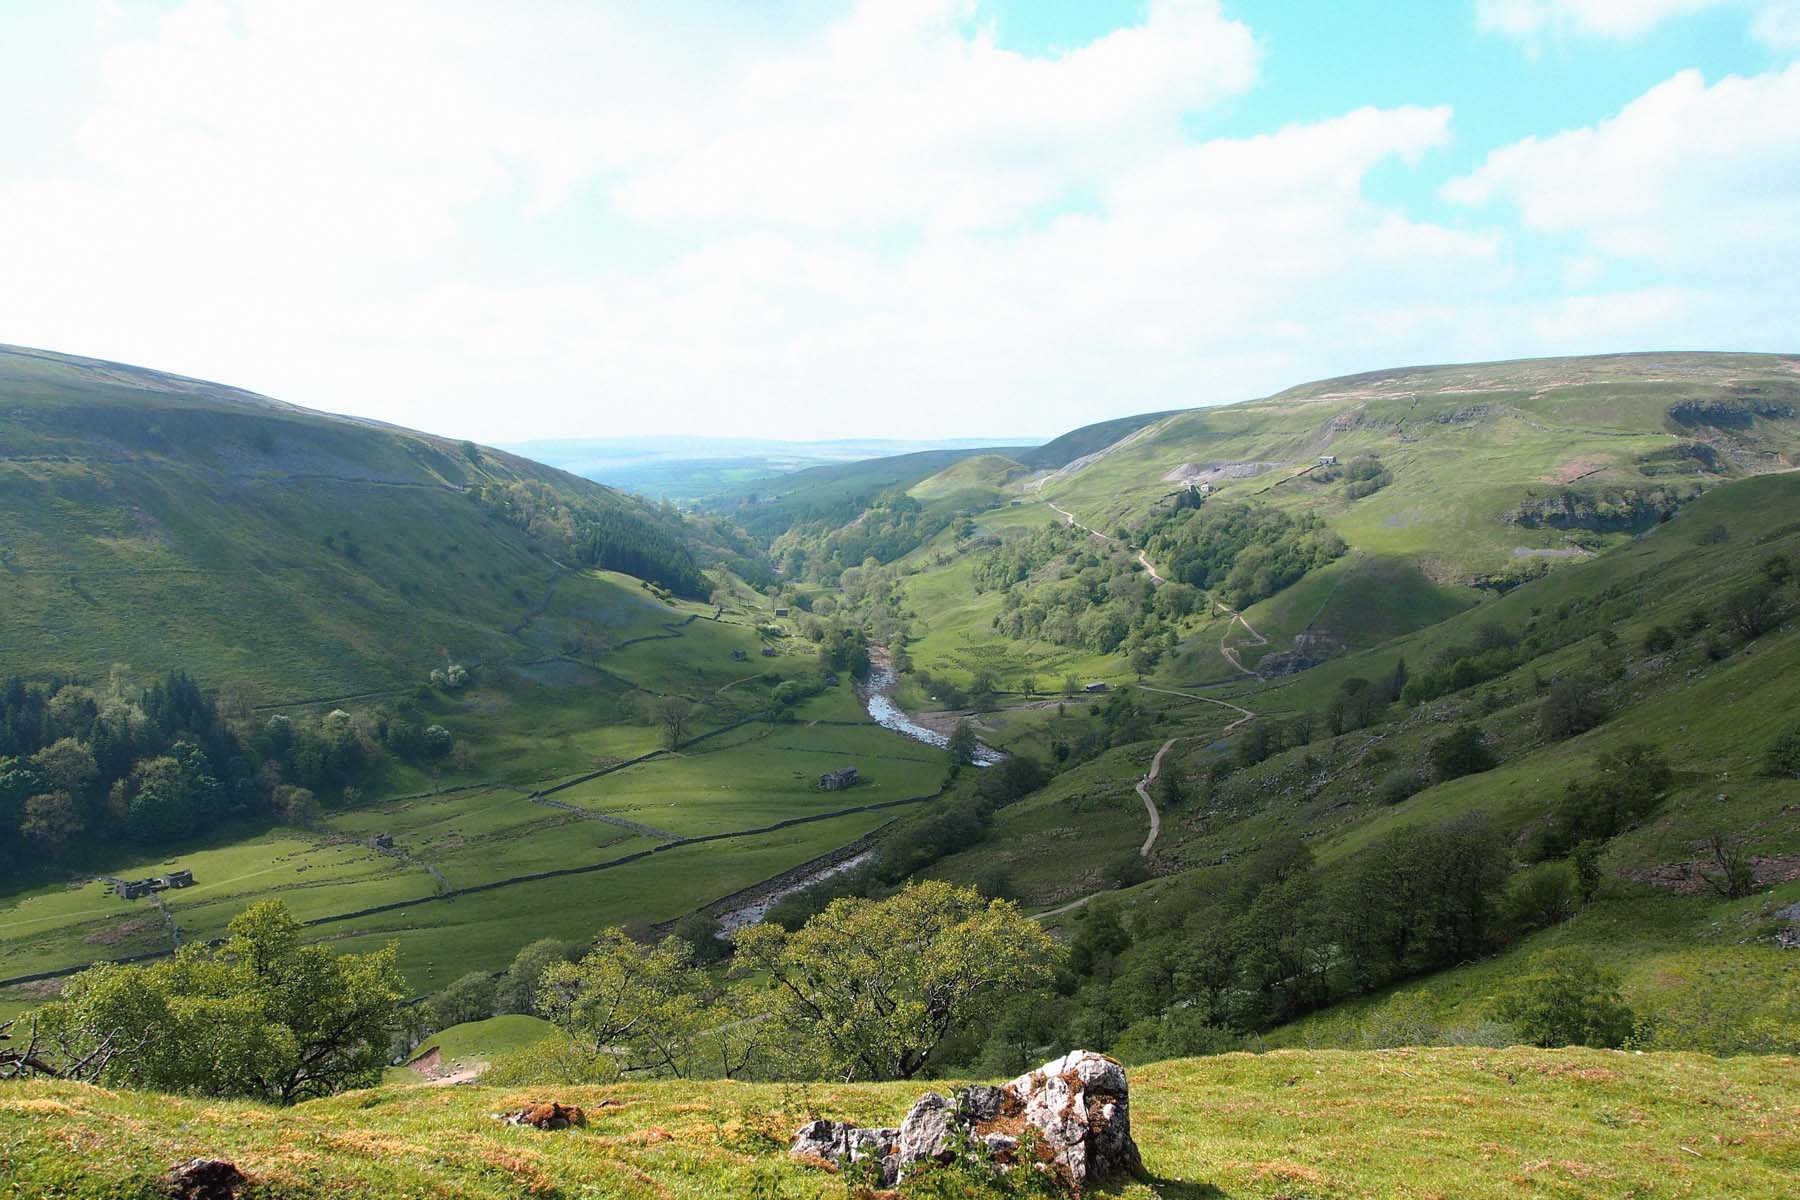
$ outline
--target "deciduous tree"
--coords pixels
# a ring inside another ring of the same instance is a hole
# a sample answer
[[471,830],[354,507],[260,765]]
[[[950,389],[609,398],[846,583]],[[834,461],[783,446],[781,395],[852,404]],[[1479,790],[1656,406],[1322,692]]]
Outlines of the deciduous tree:
[[792,935],[773,925],[756,925],[738,936],[737,970],[767,979],[771,1017],[785,1046],[807,1068],[841,1079],[908,1079],[926,1069],[945,1040],[994,1012],[1003,1002],[1048,983],[1059,951],[1046,932],[1009,902],[985,900],[972,889],[932,881],[916,884],[885,900],[839,899]]

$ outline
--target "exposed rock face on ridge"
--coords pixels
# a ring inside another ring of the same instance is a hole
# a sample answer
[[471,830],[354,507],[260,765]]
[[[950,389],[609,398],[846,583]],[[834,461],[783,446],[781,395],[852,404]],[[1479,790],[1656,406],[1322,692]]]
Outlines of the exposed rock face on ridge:
[[976,1086],[960,1090],[951,1099],[930,1091],[919,1098],[898,1128],[864,1129],[831,1120],[817,1120],[798,1130],[790,1153],[840,1164],[859,1164],[874,1158],[883,1187],[894,1185],[917,1163],[950,1163],[960,1154],[1004,1170],[1023,1162],[1053,1172],[1078,1191],[1090,1180],[1141,1172],[1141,1161],[1130,1131],[1128,1081],[1121,1063],[1091,1051],[1074,1051],[1000,1087]]

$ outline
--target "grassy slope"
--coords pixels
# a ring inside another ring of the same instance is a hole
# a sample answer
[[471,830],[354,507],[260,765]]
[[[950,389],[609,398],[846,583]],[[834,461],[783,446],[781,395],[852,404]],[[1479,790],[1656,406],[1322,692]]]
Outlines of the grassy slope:
[[[441,1057],[434,1074],[440,1077],[483,1067],[497,1056],[528,1047],[549,1035],[555,1027],[550,1022],[528,1015],[507,1014],[450,1026],[432,1035],[413,1050],[408,1062],[416,1062],[436,1049]],[[385,1071],[385,1081],[390,1084],[415,1085],[421,1082],[421,1073],[407,1065]]]
[[[456,888],[625,857],[661,845],[661,839],[526,799],[527,791],[657,749],[657,733],[633,707],[650,691],[676,692],[711,703],[700,726],[707,729],[767,701],[763,673],[789,663],[757,657],[759,610],[667,628],[705,606],[654,602],[628,577],[595,572],[568,577],[553,609],[594,637],[604,675],[562,659],[577,682],[550,684],[494,671],[495,682],[453,699],[439,698],[437,715],[474,749],[467,770],[417,782],[414,794],[402,795],[398,780],[368,805],[329,812],[312,829],[232,830],[157,854],[125,849],[100,866],[109,875],[136,878],[177,864],[194,870],[198,886],[164,897],[185,940],[218,937],[233,915],[254,900],[279,895],[304,919],[336,916],[381,904],[421,900],[403,909],[319,926],[316,933],[345,949],[371,949],[398,938],[405,972],[420,993],[441,986],[469,969],[498,970],[525,943],[547,935],[582,940],[610,923],[666,920],[837,848],[890,820],[893,812],[854,814],[728,841],[678,847],[618,868],[441,900],[429,863]],[[846,686],[809,700],[795,725],[756,723],[560,792],[556,798],[596,815],[626,818],[681,837],[748,830],[788,819],[929,794],[942,780],[942,756],[867,722]],[[0,897],[0,952],[10,977],[169,948],[171,936],[149,901],[119,902],[97,881],[38,885]],[[870,782],[848,793],[819,793],[813,777],[848,761],[858,763]],[[45,997],[54,983],[0,989],[0,1014],[10,1015]],[[407,858],[379,854],[366,841],[387,832]],[[733,648],[749,650],[755,666],[731,661]]]
[[[1587,773],[1599,755],[1642,740],[1662,746],[1678,773],[1676,787],[1650,819],[1607,844],[1601,896],[1573,919],[1516,943],[1496,957],[1395,988],[1427,991],[1443,1020],[1462,1023],[1481,1017],[1496,985],[1522,968],[1529,955],[1552,946],[1578,946],[1623,974],[1625,995],[1640,1011],[1655,1013],[1705,997],[1709,975],[1731,976],[1733,1001],[1792,1024],[1791,999],[1779,984],[1794,973],[1793,953],[1773,946],[1779,911],[1800,901],[1800,881],[1770,884],[1748,899],[1728,902],[1648,883],[1702,857],[1701,839],[1713,828],[1735,831],[1778,877],[1784,863],[1800,862],[1800,781],[1768,778],[1760,766],[1765,747],[1794,720],[1794,679],[1800,676],[1800,629],[1791,624],[1713,663],[1696,636],[1655,657],[1636,648],[1652,624],[1671,624],[1755,578],[1762,559],[1775,550],[1800,555],[1800,476],[1760,477],[1719,488],[1650,537],[1525,586],[1433,627],[1262,688],[1241,688],[1235,698],[1266,716],[1319,708],[1346,676],[1380,677],[1401,654],[1418,670],[1443,646],[1466,642],[1481,622],[1498,622],[1517,630],[1533,620],[1553,620],[1562,602],[1606,595],[1627,673],[1610,691],[1612,719],[1579,737],[1547,743],[1537,728],[1538,678],[1587,668],[1598,639],[1591,637],[1497,679],[1404,713],[1379,730],[1319,737],[1246,772],[1224,794],[1165,815],[1159,851],[1168,870],[1195,869],[1243,854],[1279,835],[1298,832],[1326,865],[1341,860],[1391,830],[1480,810],[1521,837],[1536,824],[1570,779]],[[1497,769],[1427,788],[1398,805],[1381,801],[1377,785],[1396,768],[1424,768],[1429,742],[1461,718],[1479,721],[1503,760]],[[1357,1022],[1386,994],[1335,1008],[1273,1035],[1276,1044],[1356,1044]],[[1084,818],[1090,834],[1058,845],[1057,858],[1071,874],[1100,869],[1119,851],[1103,814]],[[1156,742],[1119,750],[1076,774],[1101,772],[1109,758],[1124,756],[1109,785],[1123,820],[1128,787]],[[1202,734],[1180,745],[1168,766],[1191,781],[1221,752]],[[1159,880],[1120,894],[1128,905],[1154,902],[1163,884]],[[973,875],[979,851],[945,863],[945,873]],[[1083,824],[1079,806],[1069,805],[1046,828]],[[1717,523],[1734,530],[1731,542],[1710,545],[1704,533]],[[1025,876],[1025,898],[1048,902]],[[1369,756],[1377,735],[1385,757]]]
[[208,684],[247,683],[268,702],[343,695],[416,682],[446,655],[470,662],[512,657],[519,647],[509,634],[545,602],[560,571],[521,532],[487,514],[458,489],[485,482],[531,482],[633,513],[649,513],[639,502],[561,472],[490,449],[471,461],[454,442],[389,426],[312,412],[216,385],[88,360],[0,347],[0,673],[75,674],[101,679],[118,663],[147,675],[181,667]]
[[[1800,420],[1760,418],[1742,431],[1679,426],[1667,414],[1676,401],[1729,399],[1754,392],[1788,403],[1800,400],[1800,372],[1793,357],[1670,353],[1402,369],[1304,385],[1262,400],[1180,414],[1143,437],[1071,474],[1046,481],[1041,492],[1099,530],[1132,519],[1179,485],[1168,477],[1179,468],[1258,463],[1249,477],[1218,479],[1221,500],[1258,500],[1321,516],[1360,553],[1361,569],[1379,571],[1385,587],[1399,585],[1404,605],[1384,608],[1376,627],[1365,626],[1362,606],[1318,607],[1295,598],[1267,614],[1273,635],[1292,635],[1310,627],[1364,646],[1403,627],[1417,628],[1470,601],[1458,583],[1546,555],[1570,555],[1579,546],[1600,549],[1628,540],[1628,532],[1527,528],[1498,519],[1525,499],[1555,497],[1566,489],[1682,487],[1788,466],[1800,444]],[[1299,472],[1327,452],[1342,459],[1375,453],[1395,477],[1390,486],[1359,500],[1345,500],[1342,484],[1317,484]],[[1647,473],[1642,458],[1700,439],[1720,453],[1719,470],[1704,475]]]
[[[165,896],[170,915],[188,941],[221,936],[231,917],[254,900],[279,896],[304,920],[333,917],[378,905],[417,901],[393,911],[319,925],[314,934],[346,950],[374,949],[392,938],[401,942],[401,966],[417,991],[435,990],[469,969],[499,970],[519,947],[541,936],[588,939],[608,924],[667,920],[837,848],[891,820],[893,811],[851,814],[730,840],[673,847],[616,868],[439,899],[441,886],[423,864],[436,868],[455,889],[478,886],[531,873],[605,862],[656,848],[667,840],[531,802],[515,787],[484,787],[328,814],[310,830],[277,829],[247,839],[229,835],[157,855],[124,856],[111,873],[135,878],[175,862],[196,872],[197,886]],[[782,820],[931,794],[942,779],[942,757],[872,724],[852,727],[758,724],[570,789],[557,797],[585,811],[637,821],[672,835],[688,837],[760,828]],[[0,899],[0,945],[10,977],[108,958],[168,949],[170,936],[150,901],[117,901],[99,881],[41,886]],[[860,764],[870,782],[848,793],[819,793],[812,778],[847,761]],[[12,1013],[46,994],[41,984],[0,990],[0,1013]],[[407,858],[382,854],[365,843],[375,832],[389,832]]]
[[[1591,637],[1487,683],[1400,714],[1381,729],[1332,737],[1316,726],[1314,741],[1246,772],[1223,794],[1165,814],[1157,855],[1164,871],[1193,869],[1240,856],[1276,836],[1297,831],[1328,864],[1396,828],[1480,809],[1521,834],[1537,822],[1568,779],[1584,774],[1600,754],[1643,739],[1662,744],[1681,773],[1676,791],[1652,821],[1613,841],[1603,862],[1613,881],[1601,902],[1564,926],[1524,942],[1503,961],[1502,974],[1545,945],[1576,941],[1623,970],[1634,998],[1655,999],[1667,970],[1686,978],[1697,950],[1755,972],[1782,954],[1766,945],[1768,910],[1800,899],[1800,885],[1787,884],[1749,903],[1719,906],[1632,881],[1699,857],[1698,841],[1713,826],[1742,832],[1752,852],[1774,860],[1800,854],[1799,783],[1764,777],[1760,765],[1765,746],[1793,720],[1793,679],[1800,674],[1800,629],[1790,625],[1717,662],[1707,659],[1701,634],[1653,657],[1636,648],[1652,624],[1672,625],[1753,580],[1770,552],[1800,553],[1800,476],[1775,474],[1718,487],[1654,534],[1413,633],[1283,680],[1215,686],[1218,625],[1200,633],[1149,683],[1241,703],[1275,724],[1300,711],[1320,712],[1346,676],[1383,677],[1403,655],[1417,673],[1444,647],[1469,641],[1480,625],[1495,621],[1518,632],[1534,621],[1552,621],[1563,603],[1602,595],[1619,639],[1627,676],[1609,689],[1613,718],[1579,738],[1546,743],[1537,727],[1539,679],[1587,669],[1599,639]],[[1147,829],[1141,804],[1129,789],[1165,736],[1181,737],[1166,768],[1184,779],[1189,795],[1205,792],[1199,777],[1228,748],[1217,736],[1229,710],[1149,691],[1134,696],[1163,715],[1153,737],[1078,768],[1001,814],[993,839],[941,863],[932,873],[967,880],[995,860],[1007,866],[1022,900],[1047,906],[1099,888],[1104,868],[1139,842]],[[1427,788],[1396,806],[1378,798],[1379,783],[1396,768],[1426,769],[1428,744],[1460,718],[1480,721],[1504,761],[1497,770]],[[1044,755],[1052,732],[1069,739],[1087,718],[1080,703],[1059,717],[1053,708],[986,716],[989,740]],[[1446,982],[1446,1015],[1473,1015],[1489,989],[1481,975],[1468,985]],[[1706,535],[1718,523],[1734,531],[1731,541],[1713,545]],[[1155,883],[1124,894],[1155,897]],[[914,599],[932,574],[912,581]]]
[[[1800,1063],[1790,1058],[1715,1060],[1687,1055],[1441,1049],[1358,1054],[1298,1051],[1160,1063],[1133,1071],[1132,1117],[1150,1179],[1106,1188],[1103,1194],[1169,1200],[1206,1197],[1458,1197],[1467,1200],[1537,1197],[1789,1196],[1800,1164]],[[228,1157],[287,1200],[354,1194],[481,1199],[523,1195],[619,1197],[843,1196],[844,1183],[783,1153],[792,1130],[814,1114],[891,1124],[923,1088],[920,1084],[771,1086],[676,1082],[599,1088],[525,1089],[391,1087],[310,1103],[281,1114],[257,1106],[112,1092],[77,1085],[33,1084],[0,1093],[0,1176],[21,1193],[51,1200],[152,1196],[155,1174],[189,1155]],[[499,1125],[488,1114],[551,1097],[587,1106],[590,1128],[553,1134]]]
[[763,479],[728,490],[707,500],[705,508],[728,516],[755,535],[770,540],[796,524],[833,516],[844,522],[881,493],[895,487],[906,489],[967,458],[1001,456],[1005,448],[992,450],[966,449],[922,451],[853,463],[816,467],[773,479]]

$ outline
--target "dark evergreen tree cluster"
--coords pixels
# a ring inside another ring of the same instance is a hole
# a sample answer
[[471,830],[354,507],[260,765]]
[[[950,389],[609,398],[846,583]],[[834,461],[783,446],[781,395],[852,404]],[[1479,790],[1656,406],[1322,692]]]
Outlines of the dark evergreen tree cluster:
[[184,672],[173,672],[131,695],[116,686],[104,696],[73,681],[31,682],[15,677],[0,684],[0,858],[56,862],[117,842],[158,846],[190,837],[230,820],[308,819],[315,804],[343,799],[378,775],[389,757],[410,761],[440,758],[453,748],[449,731],[423,720],[409,701],[354,718],[340,710],[315,718],[225,719],[216,700]]

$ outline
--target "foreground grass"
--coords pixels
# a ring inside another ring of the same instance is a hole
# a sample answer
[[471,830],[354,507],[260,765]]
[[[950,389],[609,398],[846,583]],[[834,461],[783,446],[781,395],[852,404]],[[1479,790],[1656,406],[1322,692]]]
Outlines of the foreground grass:
[[[1135,1131],[1151,1178],[1106,1193],[1132,1197],[1534,1197],[1791,1196],[1800,1161],[1800,1063],[1791,1058],[1709,1059],[1701,1056],[1587,1051],[1428,1049],[1370,1053],[1293,1051],[1160,1063],[1133,1071]],[[674,1083],[592,1088],[380,1088],[280,1111],[247,1104],[187,1100],[41,1082],[0,1091],[0,1192],[49,1199],[153,1196],[156,1174],[193,1154],[231,1158],[258,1180],[260,1196],[553,1197],[845,1196],[841,1179],[791,1162],[783,1152],[790,1130],[812,1115],[894,1122],[926,1084],[771,1086]],[[487,1114],[548,1097],[583,1104],[592,1113],[588,1130],[546,1133],[500,1125]]]

